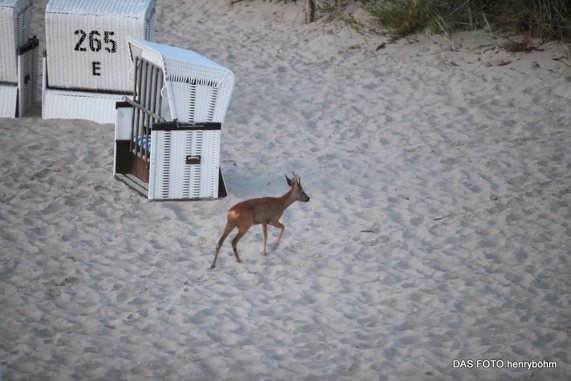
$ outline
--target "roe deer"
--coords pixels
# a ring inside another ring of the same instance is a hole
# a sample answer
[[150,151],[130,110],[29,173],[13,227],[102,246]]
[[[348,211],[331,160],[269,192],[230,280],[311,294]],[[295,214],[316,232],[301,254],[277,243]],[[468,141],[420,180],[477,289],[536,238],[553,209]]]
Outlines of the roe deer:
[[211,268],[215,268],[216,261],[221,247],[226,238],[235,227],[238,227],[238,233],[232,241],[232,246],[237,262],[241,262],[237,249],[237,243],[246,233],[252,225],[262,224],[263,238],[264,242],[263,251],[263,255],[267,255],[266,249],[267,235],[267,224],[281,229],[280,233],[275,245],[277,247],[283,235],[285,227],[279,220],[286,208],[296,201],[308,202],[310,198],[304,191],[302,187],[300,177],[294,173],[292,179],[286,177],[287,183],[290,187],[289,191],[280,197],[267,197],[251,199],[240,202],[230,208],[227,214],[227,222],[223,233],[218,242]]

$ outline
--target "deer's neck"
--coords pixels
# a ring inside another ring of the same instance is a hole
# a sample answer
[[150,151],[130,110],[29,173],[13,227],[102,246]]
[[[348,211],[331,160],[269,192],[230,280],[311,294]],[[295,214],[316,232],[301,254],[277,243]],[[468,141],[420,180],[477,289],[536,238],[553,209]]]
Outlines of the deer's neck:
[[296,201],[293,194],[293,189],[290,189],[289,191],[279,198],[281,204],[283,209],[284,210],[289,207],[292,203]]

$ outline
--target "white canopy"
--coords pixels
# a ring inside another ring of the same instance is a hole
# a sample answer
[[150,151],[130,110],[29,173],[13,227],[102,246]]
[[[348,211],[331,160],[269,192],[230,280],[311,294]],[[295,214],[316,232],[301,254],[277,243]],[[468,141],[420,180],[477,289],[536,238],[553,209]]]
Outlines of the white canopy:
[[148,11],[154,8],[155,0],[124,0],[120,1],[114,0],[50,0],[46,8],[46,13],[80,14],[97,15],[107,15],[115,13],[124,16],[140,18],[145,16]]
[[193,51],[129,37],[128,41],[133,61],[137,57],[145,59],[162,69],[164,77],[165,87],[161,93],[168,101],[170,115],[162,115],[167,119],[176,119],[182,122],[223,122],[228,106],[235,81],[235,77],[232,71]]

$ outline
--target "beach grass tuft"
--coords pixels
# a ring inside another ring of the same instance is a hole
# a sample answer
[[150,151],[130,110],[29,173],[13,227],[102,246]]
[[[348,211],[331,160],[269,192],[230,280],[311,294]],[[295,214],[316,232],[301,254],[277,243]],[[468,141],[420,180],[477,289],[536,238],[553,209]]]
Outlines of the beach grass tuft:
[[516,0],[508,1],[472,0],[362,0],[361,4],[370,14],[375,22],[387,29],[389,35],[394,38],[399,38],[428,29],[447,35],[456,30],[472,30],[477,28],[490,29],[492,24],[497,29],[510,30],[526,34],[530,37],[537,37],[543,41],[571,39],[571,0]]

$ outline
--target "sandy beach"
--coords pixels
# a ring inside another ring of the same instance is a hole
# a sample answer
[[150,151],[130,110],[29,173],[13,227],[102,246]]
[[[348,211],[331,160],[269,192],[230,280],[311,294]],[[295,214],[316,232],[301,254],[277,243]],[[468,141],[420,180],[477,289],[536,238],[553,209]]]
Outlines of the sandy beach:
[[[114,126],[79,120],[41,120],[40,104],[28,117],[0,120],[0,380],[568,380],[571,373],[571,70],[562,43],[548,43],[529,53],[508,53],[485,31],[458,33],[454,38],[456,51],[444,36],[425,34],[391,43],[385,36],[360,34],[339,20],[304,24],[302,3],[189,1],[157,1],[156,41],[193,50],[234,71],[237,82],[222,131],[221,164],[229,196],[215,201],[150,202],[113,177]],[[286,193],[285,174],[298,173],[311,202],[293,204],[282,217],[286,230],[279,248],[273,246],[279,230],[269,227],[268,257],[262,256],[262,229],[255,225],[239,244],[242,263],[236,263],[227,239],[213,271],[209,267],[230,207],[242,199]],[[45,48],[44,13],[47,0],[34,2],[33,29]],[[501,360],[494,366],[481,360]]]

